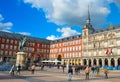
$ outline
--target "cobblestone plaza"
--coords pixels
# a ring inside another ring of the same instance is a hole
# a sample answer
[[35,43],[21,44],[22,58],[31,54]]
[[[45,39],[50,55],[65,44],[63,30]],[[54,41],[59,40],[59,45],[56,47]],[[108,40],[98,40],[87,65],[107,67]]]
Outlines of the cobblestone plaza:
[[[21,74],[20,75],[10,76],[8,72],[9,71],[4,71],[2,72],[1,70],[0,75],[0,82],[68,82],[67,77],[67,69],[65,69],[65,73],[62,72],[62,68],[58,69],[55,67],[50,68],[46,67],[45,68],[43,71],[38,70],[40,69],[38,67],[37,70],[36,70],[34,75],[30,73],[32,72],[30,71],[21,71]],[[73,73],[72,81],[69,82],[117,82],[117,81],[119,82],[120,80],[120,74],[119,76],[120,71],[118,70],[114,70],[110,71],[108,75],[109,75],[109,78],[108,79],[104,79],[104,73],[102,69],[100,71],[100,75],[98,76],[97,77],[95,72],[94,76],[91,72],[90,75],[90,80],[85,80],[85,75],[84,71],[80,71],[80,74],[79,72],[78,76],[74,74]]]

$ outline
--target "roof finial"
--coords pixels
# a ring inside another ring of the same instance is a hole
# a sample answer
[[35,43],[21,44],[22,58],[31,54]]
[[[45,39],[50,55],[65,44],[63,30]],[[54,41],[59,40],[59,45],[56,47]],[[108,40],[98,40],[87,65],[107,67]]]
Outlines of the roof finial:
[[112,23],[110,23],[110,27],[108,28],[113,29],[113,27]]
[[89,4],[88,6],[88,14],[86,22],[88,24],[90,24],[90,15],[89,8]]

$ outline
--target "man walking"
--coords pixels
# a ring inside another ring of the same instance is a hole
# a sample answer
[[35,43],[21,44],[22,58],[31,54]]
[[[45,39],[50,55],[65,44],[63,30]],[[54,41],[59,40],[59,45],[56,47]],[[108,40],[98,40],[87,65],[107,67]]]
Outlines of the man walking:
[[90,68],[87,66],[85,70],[85,71],[86,78],[84,79],[89,80],[89,78]]
[[21,67],[20,64],[17,66],[17,70],[16,75],[18,72],[20,76]]
[[73,71],[72,66],[69,66],[68,73],[68,81],[71,81],[73,73]]

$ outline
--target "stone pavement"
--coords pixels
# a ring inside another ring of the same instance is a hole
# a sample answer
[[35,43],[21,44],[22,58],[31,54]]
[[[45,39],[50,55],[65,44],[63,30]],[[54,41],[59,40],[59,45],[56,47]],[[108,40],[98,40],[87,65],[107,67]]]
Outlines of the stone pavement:
[[90,75],[90,80],[85,80],[85,76],[84,71],[81,71],[78,76],[74,74],[73,75],[72,81],[67,81],[67,71],[66,69],[64,74],[62,71],[62,69],[53,68],[49,68],[45,67],[46,68],[42,71],[38,70],[40,69],[38,67],[37,70],[36,69],[35,74],[31,74],[31,71],[22,71],[20,75],[10,76],[8,71],[4,72],[0,72],[0,82],[120,82],[120,71],[116,70],[112,71],[110,71],[109,75],[109,79],[104,79],[104,73],[102,69],[99,76],[96,76],[96,73],[94,76],[91,72]]

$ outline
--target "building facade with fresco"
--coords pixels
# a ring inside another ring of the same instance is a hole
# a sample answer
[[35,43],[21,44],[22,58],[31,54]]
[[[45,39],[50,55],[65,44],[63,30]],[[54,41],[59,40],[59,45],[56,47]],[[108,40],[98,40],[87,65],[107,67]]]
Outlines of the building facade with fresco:
[[[110,69],[117,69],[118,66],[120,66],[120,25],[111,25],[108,27],[99,29],[95,29],[93,28],[91,23],[90,22],[90,15],[88,10],[88,16],[86,20],[86,24],[84,26],[82,30],[82,35],[77,35],[72,37],[74,37],[81,36],[78,39],[70,37],[57,40],[52,42],[50,46],[50,58],[53,59],[57,58],[57,57],[60,53],[62,56],[62,63],[67,64],[75,65],[76,64],[86,65],[93,66],[99,66],[105,68],[106,66]],[[74,43],[78,41],[79,41],[79,44],[74,44]],[[73,44],[75,45],[70,45],[71,42]],[[56,47],[54,46],[57,45]],[[119,68],[120,70],[120,67]]]
[[117,69],[117,66],[120,66],[120,25],[113,25],[115,26],[110,25],[110,26],[106,28],[96,29],[93,28],[90,22],[90,16],[88,12],[88,17],[82,31],[82,54],[81,63],[82,65],[86,65],[93,66],[93,65],[100,66],[104,68],[105,68],[107,65],[109,69]]

